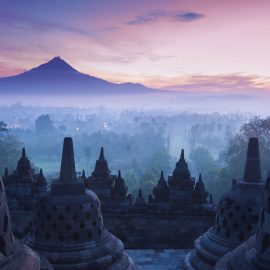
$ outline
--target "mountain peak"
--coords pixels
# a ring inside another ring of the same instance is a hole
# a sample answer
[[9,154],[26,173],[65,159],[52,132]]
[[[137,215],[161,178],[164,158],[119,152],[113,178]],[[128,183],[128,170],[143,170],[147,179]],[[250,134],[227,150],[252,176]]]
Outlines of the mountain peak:
[[68,71],[77,72],[77,70],[75,69],[65,61],[59,56],[57,56],[53,58],[46,63],[43,64],[37,67],[32,69],[32,71],[51,71],[49,70],[56,71]]
[[81,73],[75,69],[68,63],[60,57],[58,56],[52,58],[47,62],[36,67],[30,70],[17,75],[0,79],[0,93],[12,93],[17,93],[21,94],[22,92],[33,95],[37,95],[41,94],[50,95],[60,94],[67,95],[76,96],[80,94],[91,95],[91,94],[100,96],[105,95],[134,94],[153,93],[156,91],[141,84],[125,83],[113,83],[87,74]]
[[57,56],[53,58],[49,61],[46,63],[53,63],[51,62],[56,63],[63,63],[61,62],[67,63],[59,56]]

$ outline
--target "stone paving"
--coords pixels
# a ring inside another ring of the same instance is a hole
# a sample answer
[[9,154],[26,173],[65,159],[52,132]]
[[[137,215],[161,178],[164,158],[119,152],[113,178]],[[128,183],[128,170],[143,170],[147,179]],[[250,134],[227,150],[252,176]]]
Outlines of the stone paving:
[[152,249],[128,249],[127,252],[132,258],[137,265],[140,266],[140,270],[182,270],[183,268],[183,264],[185,255],[187,254],[189,250],[185,249],[160,249],[156,250]]

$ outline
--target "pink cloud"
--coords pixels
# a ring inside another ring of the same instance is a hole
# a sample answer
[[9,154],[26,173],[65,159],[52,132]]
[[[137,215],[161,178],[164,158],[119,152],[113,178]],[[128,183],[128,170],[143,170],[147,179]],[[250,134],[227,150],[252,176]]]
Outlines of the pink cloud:
[[[237,94],[241,93],[250,94],[262,95],[270,93],[270,77],[263,77],[256,75],[226,74],[224,75],[211,75],[213,76],[205,75],[196,75],[177,78],[171,79],[172,84],[162,85],[162,88],[165,89],[179,91],[199,92],[216,93],[233,93]],[[166,78],[163,83],[167,81]]]
[[[7,1],[1,8],[0,29],[1,40],[0,49],[1,57],[0,76],[11,75],[38,65],[54,56],[59,55],[80,71],[89,74],[117,82],[131,81],[144,83],[150,86],[181,90],[198,91],[247,91],[268,90],[270,73],[269,68],[270,56],[269,52],[270,42],[269,31],[270,19],[269,14],[270,2],[265,0],[260,1],[260,5],[256,2],[250,0],[232,1],[221,1],[207,0],[203,1],[187,0],[180,1],[174,0],[162,1],[158,0],[142,1],[115,1],[108,3],[104,1],[54,1],[50,0],[39,3],[33,0],[23,3],[17,0],[15,5]],[[257,76],[241,75],[242,74],[258,74]],[[125,22],[133,22],[131,26]]]

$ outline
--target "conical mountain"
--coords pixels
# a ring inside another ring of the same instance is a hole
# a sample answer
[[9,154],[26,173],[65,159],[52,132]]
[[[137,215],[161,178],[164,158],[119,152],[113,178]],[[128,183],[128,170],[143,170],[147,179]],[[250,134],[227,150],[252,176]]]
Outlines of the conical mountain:
[[51,71],[55,72],[59,71],[64,72],[79,72],[60,57],[58,56],[51,59],[51,60],[44,64],[42,64],[39,66],[30,70],[29,72],[47,72]]
[[18,94],[44,95],[53,95],[53,96],[61,94],[70,95],[104,95],[127,94],[144,94],[154,93],[158,92],[154,89],[149,88],[141,84],[135,83],[124,83],[118,84],[107,81],[100,78],[81,73],[74,68],[64,60],[58,56],[53,58],[49,61],[30,70],[14,76],[4,78],[0,78],[0,94],[7,94],[9,95]]

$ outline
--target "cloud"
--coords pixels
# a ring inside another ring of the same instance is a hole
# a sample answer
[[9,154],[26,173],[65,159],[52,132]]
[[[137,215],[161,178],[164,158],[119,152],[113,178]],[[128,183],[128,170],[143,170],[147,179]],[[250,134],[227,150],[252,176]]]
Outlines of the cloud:
[[147,13],[143,15],[138,16],[133,19],[126,22],[127,25],[141,25],[157,21],[161,19],[168,19],[172,21],[190,22],[196,20],[203,18],[206,15],[199,13],[194,12],[178,11],[168,11],[156,10]]
[[239,73],[235,73],[233,74],[207,75],[202,74],[196,75],[186,75],[178,77],[166,77],[158,76],[146,77],[142,80],[140,82],[150,87],[174,91],[192,93],[219,94],[246,94],[269,95],[270,91],[270,77],[266,77],[257,75],[251,75]]
[[0,78],[4,77],[13,76],[11,75],[22,73],[26,71],[26,70],[21,68],[15,67],[12,65],[4,61],[0,61]]
[[161,18],[167,17],[167,13],[163,11],[153,11],[144,15],[138,16],[134,19],[126,22],[126,24],[131,25],[137,25],[144,24],[156,21]]
[[269,93],[270,87],[270,78],[256,75],[230,74],[224,75],[197,75],[184,77],[180,78],[175,78],[171,80],[176,83],[168,85],[162,87],[163,89],[181,91],[201,92],[216,93],[253,93],[262,94]]
[[1,12],[0,10],[0,23],[22,30],[26,30],[49,31],[53,31],[58,30],[66,32],[70,32],[81,35],[88,36],[98,36],[98,31],[108,32],[109,31],[113,31],[114,29],[113,27],[100,29],[96,30],[89,30],[89,28],[86,32],[84,29],[77,27],[72,26],[65,23],[58,23],[60,22],[46,20],[31,16],[20,15],[20,14],[8,12]]
[[182,21],[188,22],[200,19],[206,16],[204,15],[199,13],[191,12],[186,12],[182,13],[178,13],[174,16],[177,20]]

